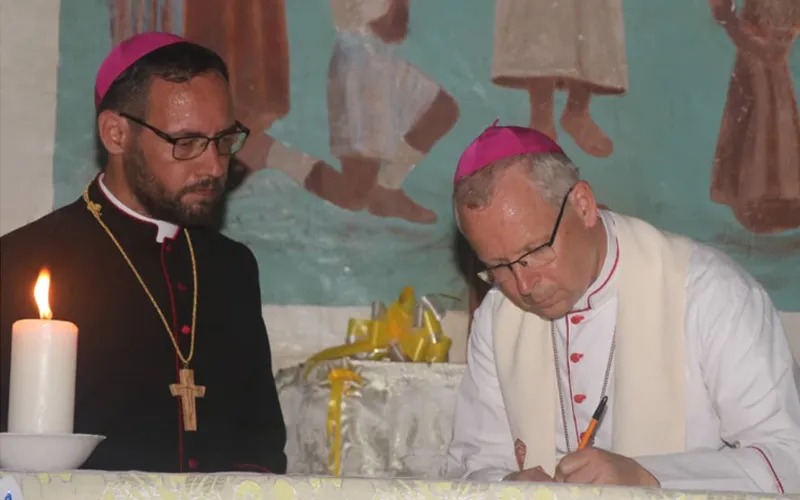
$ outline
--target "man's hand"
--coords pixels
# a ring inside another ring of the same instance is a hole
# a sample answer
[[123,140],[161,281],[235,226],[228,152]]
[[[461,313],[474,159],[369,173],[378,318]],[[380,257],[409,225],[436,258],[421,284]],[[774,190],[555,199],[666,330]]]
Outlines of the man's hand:
[[504,481],[535,482],[555,482],[554,478],[545,473],[542,468],[537,466],[537,467],[524,470],[507,475],[503,480]]
[[556,468],[555,480],[560,482],[584,484],[600,484],[630,486],[659,487],[660,485],[656,478],[634,460],[596,448],[588,448],[564,456]]

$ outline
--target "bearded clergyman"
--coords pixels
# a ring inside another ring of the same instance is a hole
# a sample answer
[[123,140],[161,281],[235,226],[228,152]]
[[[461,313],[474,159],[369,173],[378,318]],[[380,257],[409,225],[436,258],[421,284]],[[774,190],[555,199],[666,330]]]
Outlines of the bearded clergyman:
[[168,472],[214,472],[243,470],[285,473],[285,428],[272,374],[270,348],[262,315],[257,262],[249,248],[220,234],[213,225],[223,195],[231,158],[245,142],[250,132],[234,118],[226,65],[214,51],[165,33],[144,33],[129,39],[114,48],[100,66],[94,91],[97,132],[107,157],[101,171],[73,203],[0,238],[0,432],[7,429],[11,327],[15,320],[39,317],[31,292],[41,268],[48,268],[52,277],[50,300],[55,318],[73,322],[79,327],[74,432],[107,436],[84,465],[87,469]]

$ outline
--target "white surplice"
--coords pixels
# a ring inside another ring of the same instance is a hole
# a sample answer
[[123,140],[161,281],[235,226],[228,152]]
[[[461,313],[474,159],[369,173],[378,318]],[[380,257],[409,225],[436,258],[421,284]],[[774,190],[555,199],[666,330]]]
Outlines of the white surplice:
[[[686,454],[633,457],[668,489],[684,489],[800,493],[800,375],[775,308],[765,290],[725,254],[695,242],[686,279],[686,414],[675,418],[686,418]],[[597,279],[570,313],[556,321],[559,377],[563,388],[567,427],[566,437],[562,422],[561,405],[556,401],[556,443],[559,457],[567,452],[566,438],[574,451],[599,402],[616,320],[617,303],[615,270],[619,258],[612,218],[601,212],[608,239],[607,257]],[[495,482],[518,469],[509,425],[498,381],[492,345],[492,310],[502,291],[492,289],[475,313],[468,348],[468,368],[457,397],[453,437],[448,456],[449,477]],[[609,450],[612,440],[613,404],[609,404],[593,445]],[[613,364],[607,391],[610,401],[614,399],[614,371]]]

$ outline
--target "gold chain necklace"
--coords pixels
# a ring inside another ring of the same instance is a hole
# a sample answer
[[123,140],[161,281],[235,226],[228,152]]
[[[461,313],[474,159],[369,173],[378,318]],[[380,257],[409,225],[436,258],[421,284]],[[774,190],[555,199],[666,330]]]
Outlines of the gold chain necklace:
[[107,225],[103,221],[101,216],[102,206],[92,201],[89,196],[89,188],[88,185],[83,194],[83,198],[87,209],[91,213],[113,242],[144,290],[162,321],[177,355],[183,364],[183,368],[179,369],[179,383],[169,385],[170,392],[175,397],[181,397],[181,409],[183,417],[183,428],[187,431],[197,431],[196,397],[205,397],[206,387],[195,385],[193,370],[188,367],[194,355],[198,288],[198,283],[196,259],[192,241],[188,230],[184,227],[184,233],[187,240],[191,258],[193,277],[193,300],[190,348],[188,355],[184,357],[178,344],[176,336],[162,311],[140,274],[119,242]]
[[196,259],[191,238],[188,230],[184,228],[184,233],[187,240],[191,258],[193,277],[193,302],[190,347],[189,354],[185,358],[179,346],[174,333],[161,309],[140,274],[115,236],[102,219],[101,214],[102,208],[100,204],[91,201],[87,187],[83,194],[83,198],[87,208],[109,236],[132,271],[157,312],[170,338],[176,353],[183,364],[184,368],[188,367],[194,355],[198,286]]

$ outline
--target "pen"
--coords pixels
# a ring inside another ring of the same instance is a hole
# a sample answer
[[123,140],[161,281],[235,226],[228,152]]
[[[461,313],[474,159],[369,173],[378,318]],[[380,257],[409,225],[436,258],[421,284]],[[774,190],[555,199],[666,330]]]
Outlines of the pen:
[[600,401],[593,415],[589,425],[583,436],[578,448],[578,450],[584,450],[593,438],[600,420],[605,410],[608,398],[607,396],[603,396]]

